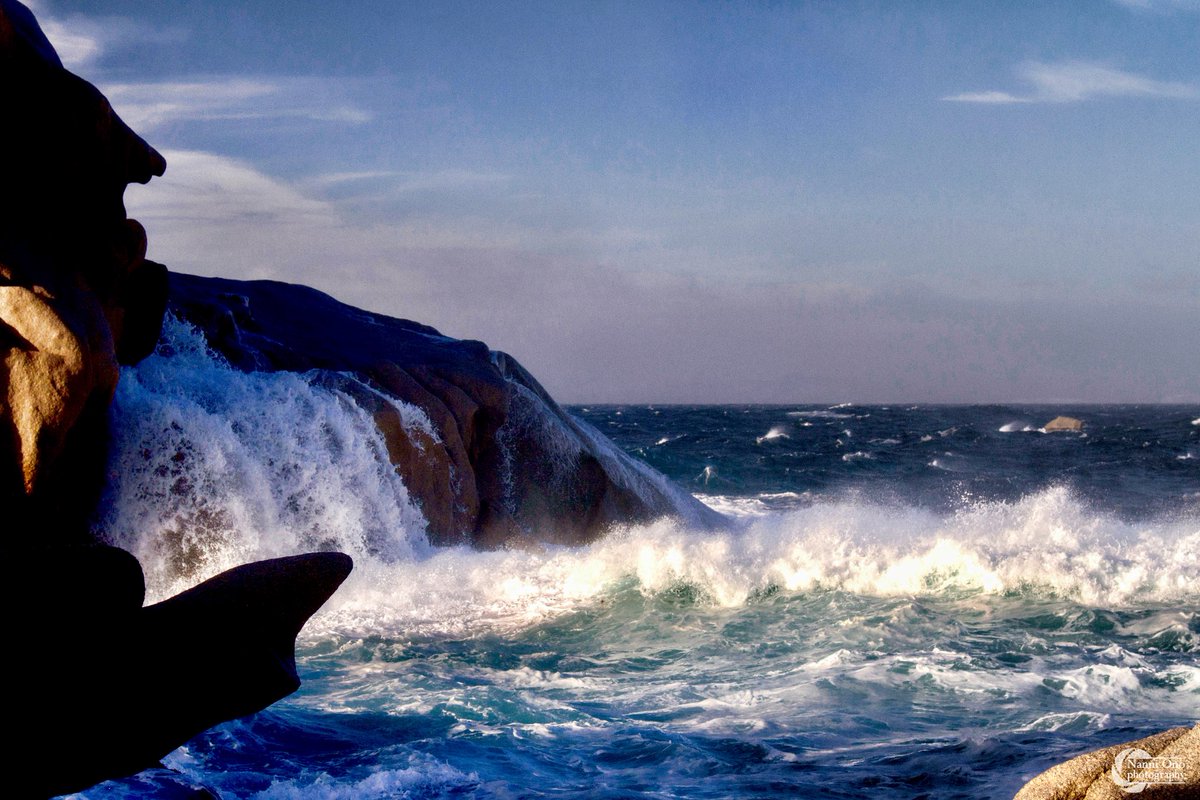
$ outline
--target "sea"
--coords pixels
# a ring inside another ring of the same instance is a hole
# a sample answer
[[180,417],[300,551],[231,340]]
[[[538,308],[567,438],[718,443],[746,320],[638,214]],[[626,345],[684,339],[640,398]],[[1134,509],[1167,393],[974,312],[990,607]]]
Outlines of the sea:
[[[146,569],[149,601],[161,599],[223,569],[258,558],[336,547],[355,557],[356,572],[302,633],[297,647],[302,689],[257,715],[217,726],[167,756],[160,767],[82,792],[85,798],[245,798],[259,800],[398,798],[1009,798],[1031,776],[1072,755],[1200,720],[1200,406],[863,405],[847,402],[772,405],[583,405],[568,411],[729,518],[718,530],[670,519],[618,528],[590,546],[483,551],[429,546],[420,509],[392,467],[369,415],[316,374],[236,372],[208,352],[198,333],[169,320],[166,345],[139,366],[124,371],[116,398],[110,484],[96,532],[137,554]],[[1080,431],[1045,432],[1045,423],[1063,413],[1083,421]],[[426,425],[419,409],[405,406],[405,424]]]

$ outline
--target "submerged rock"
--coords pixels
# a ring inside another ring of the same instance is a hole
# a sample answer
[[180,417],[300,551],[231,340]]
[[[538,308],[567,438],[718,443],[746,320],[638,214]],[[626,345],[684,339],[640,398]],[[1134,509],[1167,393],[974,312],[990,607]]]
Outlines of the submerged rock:
[[[170,307],[176,315],[202,329],[210,346],[233,366],[246,371],[318,371],[313,379],[347,395],[372,414],[387,444],[389,457],[428,522],[428,536],[436,544],[468,543],[484,548],[532,541],[578,544],[594,540],[611,526],[673,515],[703,526],[719,525],[722,518],[652,469],[623,453],[594,428],[566,413],[516,360],[477,341],[452,339],[427,326],[353,308],[311,288],[271,281],[237,281],[175,274],[170,275]],[[404,403],[428,417],[429,428],[404,423]]]
[[1057,416],[1042,427],[1045,432],[1068,431],[1082,431],[1083,424],[1081,420],[1072,417],[1064,416]]
[[1179,727],[1145,738],[1089,752],[1046,770],[1025,784],[1013,800],[1114,800],[1131,797],[1182,800],[1200,797],[1200,725],[1191,728]]

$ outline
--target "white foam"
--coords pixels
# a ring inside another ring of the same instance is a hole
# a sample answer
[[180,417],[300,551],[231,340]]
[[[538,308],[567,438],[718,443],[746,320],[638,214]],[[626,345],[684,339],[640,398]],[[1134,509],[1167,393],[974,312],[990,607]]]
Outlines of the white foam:
[[479,783],[478,775],[464,773],[448,764],[434,760],[431,756],[410,756],[410,766],[399,769],[380,769],[358,779],[334,778],[323,772],[311,777],[272,782],[269,788],[251,796],[255,800],[384,800],[389,798],[439,796],[467,790]]
[[1065,712],[1044,714],[1031,722],[1015,729],[1019,732],[1074,730],[1099,730],[1107,727],[1111,718],[1110,714],[1084,711],[1079,712]]
[[[865,595],[904,596],[958,592],[1054,594],[1108,607],[1149,602],[1196,601],[1200,596],[1200,520],[1189,518],[1130,523],[1096,512],[1064,489],[1049,489],[1011,503],[978,503],[949,516],[911,507],[876,505],[859,500],[819,501],[789,511],[770,511],[767,498],[705,497],[705,503],[743,518],[739,530],[703,531],[694,522],[665,520],[621,529],[589,547],[495,552],[430,548],[423,534],[425,522],[395,472],[370,415],[314,377],[282,373],[239,373],[206,354],[201,340],[176,322],[167,324],[176,355],[154,356],[123,375],[114,412],[118,418],[109,509],[101,528],[111,539],[131,549],[145,565],[151,597],[161,597],[235,563],[332,546],[354,555],[357,569],[313,627],[350,635],[504,629],[526,626],[595,601],[616,586],[632,583],[648,594],[691,585],[704,602],[733,607],[771,586],[792,592],[839,590]],[[604,443],[589,425],[580,423],[580,434],[593,437],[607,468],[633,489],[683,493],[664,478]],[[715,469],[701,477],[716,482]]]
[[[200,334],[170,318],[164,327],[173,355],[154,354],[136,368],[123,371],[113,408],[115,437],[105,515],[99,525],[102,535],[136,554],[146,570],[148,597],[160,598],[225,569],[250,560],[318,549],[340,549],[362,559],[388,563],[413,559],[426,545],[425,521],[387,457],[387,448],[372,418],[348,396],[322,385],[320,374],[238,373],[208,353]],[[429,420],[415,407],[397,404],[405,425],[426,428]]]
[[[786,415],[799,418],[820,419],[850,419],[856,416],[852,414],[838,413],[834,411],[826,410],[806,410],[789,412]],[[835,406],[836,409],[842,406]]]
[[765,442],[783,438],[791,439],[784,426],[774,426],[764,435],[756,438],[756,443],[760,445]]
[[1109,607],[1154,602],[1195,602],[1200,596],[1200,526],[1193,520],[1129,524],[1092,512],[1063,489],[1050,489],[1015,503],[982,503],[949,517],[918,509],[877,506],[858,502],[818,503],[785,513],[704,498],[722,510],[739,509],[746,527],[737,532],[699,532],[669,521],[623,529],[584,549],[553,548],[537,553],[480,553],[461,549],[441,551],[419,562],[378,568],[374,592],[362,586],[341,598],[339,609],[324,620],[340,630],[371,631],[406,629],[467,631],[478,625],[506,627],[529,625],[596,600],[615,585],[631,579],[645,593],[659,593],[684,584],[695,587],[705,601],[720,606],[738,606],[769,586],[795,592],[836,589],[871,596],[916,596],[968,591],[995,595],[1022,593],[1068,597],[1080,603]]

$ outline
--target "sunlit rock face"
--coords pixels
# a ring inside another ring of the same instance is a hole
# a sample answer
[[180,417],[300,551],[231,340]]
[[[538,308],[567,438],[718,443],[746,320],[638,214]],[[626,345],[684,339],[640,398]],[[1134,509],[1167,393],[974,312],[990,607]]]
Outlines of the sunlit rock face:
[[236,281],[171,274],[169,304],[175,315],[201,329],[210,347],[239,370],[317,373],[311,379],[347,396],[372,414],[387,446],[389,458],[427,522],[427,538],[436,545],[465,544],[488,548],[535,542],[580,544],[595,540],[613,526],[672,516],[703,526],[721,525],[722,518],[653,470],[623,453],[595,429],[565,412],[516,360],[477,341],[452,339],[425,325],[353,308],[308,287],[271,281]]

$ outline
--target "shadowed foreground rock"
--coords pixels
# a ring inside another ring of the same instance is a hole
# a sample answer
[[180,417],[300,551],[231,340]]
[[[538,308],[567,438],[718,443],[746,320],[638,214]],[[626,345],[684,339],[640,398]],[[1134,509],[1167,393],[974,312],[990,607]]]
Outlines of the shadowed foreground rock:
[[[1049,769],[1032,779],[1017,794],[1013,800],[1118,800],[1136,797],[1157,800],[1195,800],[1200,797],[1200,725],[1192,728],[1180,727],[1138,740],[1120,744],[1084,754]],[[1137,770],[1148,755],[1154,760],[1145,771],[1151,774],[1160,769],[1172,773],[1161,781],[1138,779],[1149,775],[1139,775]]]
[[297,631],[348,575],[351,560],[342,554],[323,553],[240,566],[166,602],[143,609],[144,583],[139,562],[122,550],[92,541],[87,527],[105,481],[109,408],[121,365],[135,364],[153,350],[160,335],[167,295],[166,268],[146,259],[146,231],[126,214],[122,196],[129,182],[146,182],[166,169],[163,158],[123,123],[97,89],[65,69],[28,8],[13,0],[0,0],[0,536],[5,568],[0,588],[7,615],[8,674],[13,678],[6,718],[10,739],[3,787],[5,797],[45,797],[138,771],[213,724],[257,711],[298,687],[292,651]]
[[[24,631],[31,652],[42,656],[38,670],[26,682],[28,713],[24,713],[13,764],[21,765],[22,796],[40,797],[80,790],[100,781],[140,771],[202,731],[223,721],[254,713],[294,691],[300,685],[294,661],[294,639],[305,622],[339,586],[351,570],[351,558],[339,553],[317,553],[258,562],[231,569],[177,596],[149,607],[118,609],[109,601],[101,615],[80,607],[72,619],[51,632]],[[121,564],[120,551],[106,549],[110,570],[137,570],[136,562]],[[95,559],[83,559],[88,574],[96,575]]]
[[0,505],[15,530],[22,519],[80,529],[100,492],[106,441],[106,416],[118,375],[118,363],[132,364],[151,352],[159,336],[166,299],[166,268],[146,259],[146,235],[141,225],[126,217],[122,196],[128,183],[144,183],[165,171],[165,160],[122,122],[96,88],[64,69],[27,8],[11,0],[0,0],[0,352]]

